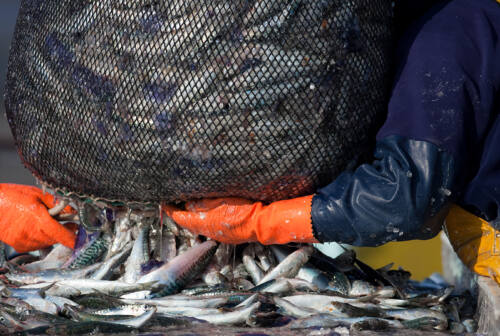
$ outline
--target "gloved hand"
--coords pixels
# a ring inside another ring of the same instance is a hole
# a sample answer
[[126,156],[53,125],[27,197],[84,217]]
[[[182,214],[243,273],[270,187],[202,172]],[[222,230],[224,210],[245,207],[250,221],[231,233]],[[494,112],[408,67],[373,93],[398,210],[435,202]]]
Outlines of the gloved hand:
[[450,210],[445,222],[445,231],[455,251],[464,264],[470,269],[479,275],[488,276],[500,284],[500,232],[492,227],[488,222],[472,214],[458,206],[453,205]]
[[[70,248],[74,248],[76,224],[71,223],[67,225],[62,225],[51,217],[48,212],[48,208],[52,208],[55,204],[54,197],[49,194],[45,194],[39,189],[35,187],[11,184],[0,184],[0,240],[11,246],[18,252],[26,252],[48,247],[57,243],[60,243]],[[71,208],[67,207],[62,212],[70,212]]]
[[259,242],[263,244],[283,244],[291,242],[311,243],[318,242],[313,235],[311,219],[311,209],[312,195],[299,198],[275,202],[269,205],[258,202],[254,203],[243,199],[233,198],[207,199],[186,203],[186,212],[172,206],[165,206],[164,210],[176,223],[194,233],[203,235],[224,243],[233,244],[238,244],[246,242]]

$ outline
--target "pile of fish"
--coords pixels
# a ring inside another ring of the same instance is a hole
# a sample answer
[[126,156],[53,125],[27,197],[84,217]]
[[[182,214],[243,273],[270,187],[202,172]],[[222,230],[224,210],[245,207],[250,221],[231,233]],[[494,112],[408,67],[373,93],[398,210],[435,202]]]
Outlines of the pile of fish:
[[353,252],[347,250],[335,259],[325,256],[310,245],[265,246],[255,243],[235,246],[217,243],[178,227],[172,220],[154,209],[142,210],[100,208],[89,203],[80,204],[78,214],[56,214],[68,203],[64,201],[50,212],[62,222],[70,220],[80,223],[74,251],[59,244],[35,254],[10,254],[1,249],[0,318],[0,334],[84,334],[92,332],[111,333],[129,332],[134,330],[149,331],[171,326],[216,325],[295,330],[314,328],[343,328],[349,330],[380,330],[403,329],[438,330],[459,333],[475,331],[473,296],[467,293],[457,293],[436,275],[420,283],[410,280],[410,273],[401,269],[391,271],[392,265],[375,270],[358,260]]

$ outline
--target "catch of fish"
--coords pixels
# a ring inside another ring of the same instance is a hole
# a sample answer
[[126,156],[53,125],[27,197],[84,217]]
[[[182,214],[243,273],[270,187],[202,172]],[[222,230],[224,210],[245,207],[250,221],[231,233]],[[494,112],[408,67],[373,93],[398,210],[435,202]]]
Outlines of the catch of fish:
[[23,0],[11,51],[6,97],[8,118],[25,164],[43,181],[52,187],[83,196],[142,202],[183,201],[195,198],[233,196],[270,201],[311,193],[358,158],[355,154],[362,152],[385,110],[392,40],[391,28],[392,18],[391,1],[387,0],[116,0]]
[[[0,333],[24,335],[39,334],[61,334],[118,333],[134,331],[166,330],[170,327],[197,326],[201,331],[211,325],[253,328],[265,328],[272,334],[285,330],[299,334],[319,328],[331,328],[348,332],[354,330],[405,330],[442,331],[454,333],[475,332],[473,297],[467,293],[457,293],[437,275],[422,282],[411,281],[408,271],[391,269],[392,265],[376,270],[357,259],[354,252],[347,250],[335,259],[322,254],[311,245],[266,246],[255,243],[227,245],[195,235],[182,228],[155,208],[130,208],[95,202],[63,201],[49,212],[59,221],[80,223],[74,250],[59,245],[30,254],[9,254],[0,248]],[[67,204],[78,211],[60,212]]]

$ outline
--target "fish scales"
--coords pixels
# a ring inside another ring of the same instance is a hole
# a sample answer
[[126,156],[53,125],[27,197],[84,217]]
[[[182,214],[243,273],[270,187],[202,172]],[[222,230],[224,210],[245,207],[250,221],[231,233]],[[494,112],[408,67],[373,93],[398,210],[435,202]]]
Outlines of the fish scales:
[[100,259],[108,250],[109,242],[105,237],[98,238],[73,261],[68,267],[70,269],[77,269],[86,266],[90,265]]

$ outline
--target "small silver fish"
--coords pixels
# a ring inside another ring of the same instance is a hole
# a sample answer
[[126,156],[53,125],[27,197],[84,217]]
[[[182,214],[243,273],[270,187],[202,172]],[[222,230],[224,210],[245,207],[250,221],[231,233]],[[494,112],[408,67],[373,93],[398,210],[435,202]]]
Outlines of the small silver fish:
[[60,268],[71,255],[73,250],[65,246],[60,244],[56,244],[50,253],[42,260],[27,264],[23,265],[24,269],[29,272],[34,273],[49,269],[53,269]]
[[145,275],[139,279],[138,283],[156,282],[156,286],[160,290],[152,296],[157,297],[175,293],[181,289],[205,268],[216,250],[217,243],[213,241],[207,241],[191,248],[181,255],[177,256],[168,263],[153,271]]
[[292,278],[296,276],[302,266],[307,262],[314,251],[314,248],[311,246],[306,246],[297,250],[288,256],[273,269],[269,272],[260,280],[258,284],[261,284],[270,280],[275,279],[279,277]]
[[248,272],[252,278],[254,284],[259,284],[262,279],[264,275],[262,271],[259,267],[255,261],[254,244],[250,244],[244,249],[243,253],[242,260],[245,267]]
[[91,279],[96,280],[109,280],[115,267],[123,262],[128,256],[132,250],[132,243],[130,243],[124,247],[122,251],[118,253],[109,259],[103,262],[100,268],[95,271],[91,278]]
[[149,259],[148,237],[150,228],[148,225],[144,225],[139,231],[139,235],[137,237],[135,241],[130,255],[128,259],[125,264],[125,275],[124,273],[122,280],[127,283],[136,283],[141,276],[141,265],[145,264]]
[[242,309],[233,311],[232,312],[213,314],[205,314],[196,316],[196,318],[203,320],[216,325],[229,325],[242,323],[246,322],[249,317],[260,307],[260,302],[256,302],[247,307],[243,307]]
[[46,270],[36,273],[7,273],[6,276],[11,282],[22,285],[39,283],[40,282],[44,282],[57,281],[67,279],[81,279],[86,277],[100,267],[102,263],[96,263],[81,269],[67,270],[69,269],[50,269]]
[[312,315],[318,314],[320,313],[316,310],[312,308],[304,307],[300,307],[296,305],[293,304],[285,299],[280,298],[278,297],[274,297],[273,300],[274,304],[275,304],[281,309],[283,313],[299,318],[308,317]]

